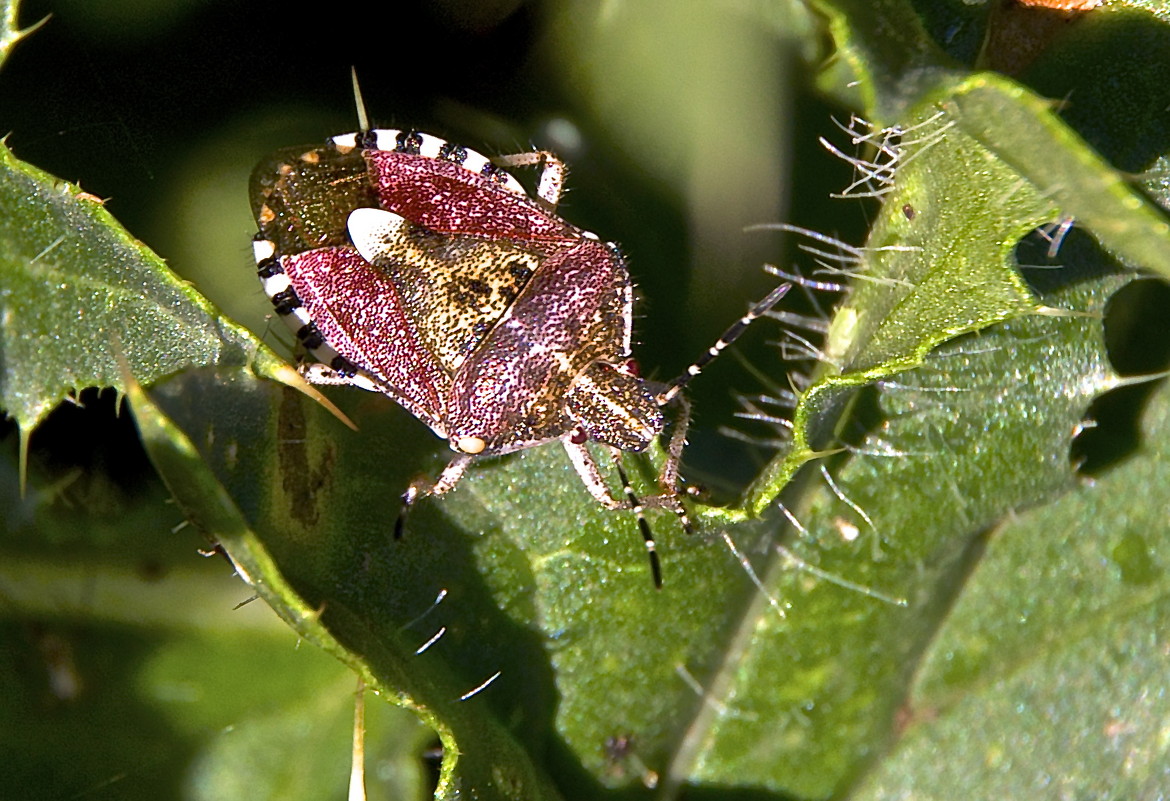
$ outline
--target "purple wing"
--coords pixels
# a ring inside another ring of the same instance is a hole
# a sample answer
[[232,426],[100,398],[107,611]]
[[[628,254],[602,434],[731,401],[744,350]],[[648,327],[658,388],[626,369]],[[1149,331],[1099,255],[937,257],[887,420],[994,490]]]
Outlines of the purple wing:
[[443,430],[444,402],[450,383],[448,375],[424,347],[403,310],[398,292],[389,277],[365,261],[354,249],[340,247],[316,249],[285,257],[282,264],[307,311],[328,343],[342,356],[373,375],[385,385],[384,390],[438,432]]

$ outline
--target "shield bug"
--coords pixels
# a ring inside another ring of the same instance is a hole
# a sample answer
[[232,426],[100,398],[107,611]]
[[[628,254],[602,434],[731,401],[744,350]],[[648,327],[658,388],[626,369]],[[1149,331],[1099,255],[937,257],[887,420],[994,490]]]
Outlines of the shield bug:
[[[648,551],[655,586],[662,582],[652,534],[641,510],[646,507],[673,509],[686,529],[691,528],[678,493],[678,468],[689,416],[684,400],[673,429],[657,496],[636,497],[618,459],[622,451],[644,451],[666,428],[662,407],[679,397],[682,387],[749,324],[780,300],[788,286],[780,286],[742,318],[683,375],[668,385],[655,385],[640,378],[630,353],[634,290],[619,247],[563,220],[555,212],[565,178],[565,165],[549,152],[532,152],[493,159],[418,131],[365,130],[331,138],[322,146],[281,150],[259,165],[252,176],[251,199],[259,230],[253,245],[259,276],[273,305],[317,363],[301,366],[307,380],[322,384],[349,384],[388,395],[449,442],[456,455],[434,481],[418,480],[406,490],[395,533],[400,536],[407,509],[421,498],[451,491],[475,456],[500,455],[560,439],[588,491],[606,508],[634,510]],[[613,496],[587,443],[593,441],[608,449],[617,467],[626,500]],[[536,196],[530,196],[505,168],[540,167]]]

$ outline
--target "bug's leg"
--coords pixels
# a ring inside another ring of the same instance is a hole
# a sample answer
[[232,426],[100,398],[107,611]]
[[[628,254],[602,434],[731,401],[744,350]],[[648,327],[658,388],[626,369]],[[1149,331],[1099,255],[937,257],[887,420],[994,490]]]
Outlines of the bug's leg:
[[678,463],[685,440],[685,430],[680,434],[672,435],[670,446],[674,455],[669,458],[659,481],[668,492],[639,498],[629,489],[624,470],[619,462],[622,451],[608,446],[615,459],[624,484],[623,491],[627,496],[627,500],[619,500],[611,493],[602,476],[600,467],[588,449],[582,444],[573,443],[569,438],[563,440],[566,451],[580,479],[595,500],[609,510],[634,510],[636,505],[642,508],[666,508],[672,510],[684,520],[684,528],[691,532],[690,522],[680,501],[678,491],[666,481],[671,480],[677,482]]
[[600,504],[611,510],[631,510],[635,513],[650,561],[652,577],[656,588],[661,589],[662,580],[660,563],[653,534],[645,517],[642,502],[631,488],[629,480],[621,463],[621,450],[607,446],[614,460],[627,500],[619,501],[613,496],[601,476],[600,469],[596,461],[583,443],[574,442],[572,437],[567,437],[563,440],[565,448],[576,471],[590,493]]
[[537,197],[546,204],[550,212],[555,210],[562,195],[567,171],[566,164],[550,151],[533,151],[496,157],[493,161],[505,167],[519,167],[538,166],[542,168],[537,188]]
[[679,484],[680,480],[679,471],[690,420],[690,404],[684,395],[676,395],[673,401],[680,406],[679,416],[675,422],[667,449],[667,455],[658,479],[660,485],[665,492],[661,495],[645,498],[642,503],[649,508],[668,508],[676,514],[685,533],[693,535],[694,529],[688,514],[680,499]]
[[616,500],[605,483],[598,464],[584,444],[579,444],[566,437],[563,441],[565,449],[578,475],[594,499],[609,510],[624,510],[632,508],[628,502]]
[[685,396],[679,395],[672,401],[679,406],[678,419],[674,422],[672,433],[667,448],[667,456],[659,477],[659,482],[668,493],[678,494],[679,474],[681,460],[683,451],[687,443],[686,439],[689,428],[691,408],[689,400]]
[[395,523],[394,538],[400,540],[405,529],[406,519],[413,504],[421,498],[428,496],[437,496],[442,495],[454,488],[462,477],[473,458],[473,454],[459,454],[452,459],[434,481],[424,478],[416,479],[402,495],[402,506]]

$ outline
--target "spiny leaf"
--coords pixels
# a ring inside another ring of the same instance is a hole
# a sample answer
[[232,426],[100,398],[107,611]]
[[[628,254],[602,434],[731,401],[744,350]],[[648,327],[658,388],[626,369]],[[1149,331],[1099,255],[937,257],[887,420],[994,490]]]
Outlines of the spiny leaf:
[[1170,277],[1170,221],[1164,211],[1132,186],[1131,180],[1110,166],[1055,114],[1055,108],[1023,87],[991,74],[976,76],[963,82],[943,105],[963,131],[1027,180],[1040,194],[1054,202],[1064,215],[1088,230],[1109,250],[1136,266]]
[[[978,74],[925,101],[903,127],[916,142],[899,153],[905,165],[896,168],[893,187],[870,234],[856,287],[835,318],[825,348],[829,369],[806,391],[797,408],[792,450],[768,467],[749,495],[747,509],[758,514],[799,468],[831,440],[835,414],[853,388],[917,365],[933,347],[957,335],[1024,314],[1042,311],[1017,272],[1013,250],[1024,233],[1069,211],[1085,215],[1084,223],[1102,243],[1142,265],[1170,271],[1170,231],[1160,210],[1125,183],[1036,98],[1006,79]],[[1043,165],[1035,164],[1041,152],[1047,154]]]
[[[784,495],[784,503],[801,527],[792,540],[757,566],[772,597],[785,601],[787,618],[777,620],[761,598],[742,624],[751,642],[727,667],[733,710],[714,717],[697,782],[744,781],[810,798],[840,792],[896,732],[895,717],[912,666],[961,581],[980,535],[1015,509],[1068,489],[1072,479],[1067,453],[1077,424],[1094,395],[1117,383],[1105,360],[1100,322],[1093,317],[1026,317],[1000,324],[936,349],[922,366],[876,386],[856,399],[840,428],[849,450],[822,461],[825,473],[803,473]],[[1066,308],[1098,312],[1121,280],[1107,275],[1045,298]]]
[[904,166],[895,165],[894,185],[871,232],[851,295],[834,316],[824,350],[826,355],[822,373],[803,395],[796,410],[792,449],[772,463],[752,490],[746,509],[759,514],[804,463],[832,444],[842,407],[855,388],[919,365],[933,348],[957,335],[1038,310],[1039,305],[1016,269],[1013,249],[1024,234],[1054,217],[1055,207],[1021,180],[1017,172],[991,156],[978,143],[956,130],[950,118],[930,102],[904,128],[916,144],[894,145]]
[[[394,519],[370,514],[385,504],[386,488],[368,466],[356,474],[352,460],[394,451],[388,444],[370,451],[369,430],[360,438],[299,392],[270,382],[261,382],[244,369],[190,371],[160,384],[155,391],[156,402],[134,387],[130,398],[149,453],[191,521],[218,540],[241,574],[296,631],[351,666],[377,692],[414,710],[439,733],[446,747],[440,797],[469,791],[482,798],[518,799],[554,797],[551,789],[505,728],[483,708],[484,698],[465,704],[460,697],[475,685],[457,675],[459,666],[416,654],[417,648],[437,628],[447,603],[423,625],[411,626],[438,594],[433,573],[417,569],[417,551],[429,558],[431,543],[416,537],[414,549],[398,548],[387,533]],[[484,635],[485,631],[453,632],[434,652],[445,651],[451,641]]]
[[255,358],[266,364],[275,361],[257,350],[254,340],[244,330],[218,317],[200,294],[174,276],[156,256],[129,235],[103,207],[99,199],[17,160],[7,148],[0,145],[0,405],[27,433],[62,400],[88,387],[123,387],[117,360],[122,357],[139,380],[147,383],[185,368],[213,364],[245,365]]
[[860,799],[923,798],[1017,798],[1065,792],[1116,799],[1156,797],[1165,785],[1164,723],[1170,712],[1164,686],[1170,607],[1168,603],[1166,492],[1170,479],[1170,392],[1163,381],[1144,412],[1140,448],[1117,469],[1052,504],[1031,511],[990,532],[982,559],[929,647],[902,714],[903,737],[855,796]]
[[[906,680],[898,665],[910,665],[930,638],[980,533],[1019,506],[1036,502],[1070,487],[1069,444],[1090,401],[1118,383],[1105,356],[1099,319],[1105,302],[1126,279],[1110,276],[1106,257],[1083,242],[1068,246],[1062,256],[1075,263],[1077,248],[1088,249],[1089,272],[1066,266],[1057,291],[1037,299],[1021,278],[1014,251],[1022,234],[1055,216],[1055,205],[961,130],[933,103],[921,109],[908,129],[922,145],[908,150],[871,235],[861,278],[831,324],[825,351],[831,363],[798,401],[792,449],[778,458],[755,489],[749,508],[763,510],[783,487],[785,504],[801,527],[795,541],[757,564],[769,595],[790,605],[785,620],[770,612],[771,602],[762,595],[742,620],[743,646],[726,664],[721,699],[736,698],[735,710],[707,715],[692,781],[747,781],[779,791],[814,796],[841,791],[889,736]],[[846,451],[822,458],[823,474],[793,475],[819,451],[843,446]],[[785,675],[784,698],[765,700],[752,689]],[[1057,316],[1036,315],[1042,304],[1065,310]]]

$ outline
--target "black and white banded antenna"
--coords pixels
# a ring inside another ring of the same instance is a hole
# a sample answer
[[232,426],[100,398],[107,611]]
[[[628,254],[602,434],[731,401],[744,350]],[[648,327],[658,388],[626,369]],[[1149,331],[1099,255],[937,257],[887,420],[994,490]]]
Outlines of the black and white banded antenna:
[[765,298],[756,304],[742,317],[728,328],[718,340],[663,391],[657,397],[657,403],[661,406],[668,404],[683,390],[692,379],[701,373],[703,369],[742,334],[753,321],[766,314],[781,300],[791,287],[791,284],[785,283],[772,290]]

